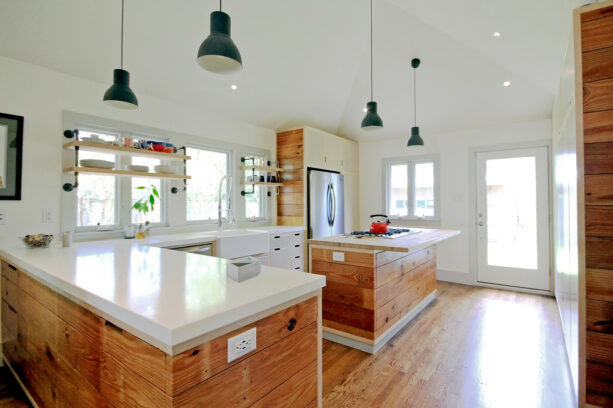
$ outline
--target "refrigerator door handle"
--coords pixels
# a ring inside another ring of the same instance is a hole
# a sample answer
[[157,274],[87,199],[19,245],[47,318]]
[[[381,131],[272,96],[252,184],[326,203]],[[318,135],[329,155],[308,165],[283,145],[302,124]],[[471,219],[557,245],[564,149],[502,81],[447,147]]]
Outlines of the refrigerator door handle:
[[335,222],[336,214],[336,195],[334,189],[334,185],[330,184],[331,200],[331,226],[333,226]]
[[328,183],[326,198],[327,221],[329,226],[332,226],[332,209],[331,204],[332,202],[331,197],[331,193],[332,185]]

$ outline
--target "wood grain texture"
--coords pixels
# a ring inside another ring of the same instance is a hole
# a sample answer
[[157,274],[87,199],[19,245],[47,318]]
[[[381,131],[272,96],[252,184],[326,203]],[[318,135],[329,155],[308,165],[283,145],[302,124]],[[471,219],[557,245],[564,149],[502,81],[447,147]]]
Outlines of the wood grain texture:
[[592,20],[582,22],[581,27],[581,41],[583,53],[595,50],[609,47],[613,47],[613,30],[610,29],[613,25],[613,15]]
[[1,270],[2,276],[6,277],[9,280],[16,284],[20,283],[19,282],[18,277],[18,269],[4,260],[2,260],[1,263]]
[[587,361],[605,365],[613,366],[613,335],[604,333],[587,330],[586,343]]
[[102,331],[102,351],[106,354],[113,356],[119,362],[129,367],[136,374],[150,382],[160,390],[165,391],[166,387],[166,375],[165,368],[166,354],[162,351],[138,338],[130,333],[106,321]]
[[324,339],[323,350],[323,406],[329,408],[346,407],[425,408],[444,407],[465,408],[507,406],[511,407],[574,408],[571,376],[563,356],[564,342],[555,300],[550,297],[448,283],[438,282],[437,298],[376,354],[372,355]]
[[340,323],[336,321],[323,319],[323,326],[327,329],[331,329],[338,332],[349,333],[350,335],[358,337],[374,343],[374,331],[361,329],[346,324]]
[[406,271],[399,277],[389,282],[375,290],[375,298],[376,308],[378,309],[384,305],[407,291],[413,283],[424,278],[428,278],[436,283],[436,259],[431,259],[424,264]]
[[[586,301],[586,327],[589,331],[608,334],[613,336],[613,302],[592,299],[588,298]],[[613,365],[613,357],[610,362],[610,365]]]
[[613,78],[613,47],[608,48],[605,48],[583,53],[582,63],[583,69],[583,83]]
[[613,302],[613,270],[605,269],[586,268],[586,294],[587,298],[592,299],[603,300]]
[[[343,283],[333,282],[326,282],[326,286],[322,289],[323,299],[331,302],[340,303],[366,309],[373,310],[375,309],[375,293],[373,289]],[[320,273],[317,269],[313,269],[312,273]]]
[[409,271],[435,258],[436,254],[435,246],[433,246],[410,254],[393,262],[392,262],[376,268],[376,287],[379,287],[393,280],[398,278]]
[[304,146],[303,129],[296,129],[277,133],[277,159],[280,163],[280,167],[284,169],[283,178],[284,183],[277,198],[277,225],[305,225],[304,169]]
[[584,148],[588,146],[588,144],[592,143],[613,142],[613,112],[608,111],[586,113],[583,115],[584,133],[584,141],[585,145]]
[[587,175],[584,177],[585,187],[585,206],[594,205],[606,205],[610,206],[613,205],[613,174],[599,174],[597,175]]
[[[310,252],[313,261],[319,261],[330,262],[336,264],[347,265],[370,268],[374,268],[375,264],[373,253],[365,252],[360,252],[348,250],[344,250],[340,248],[311,248]],[[343,262],[336,261],[332,258],[334,253],[342,253],[344,258]]]
[[609,206],[589,206],[585,208],[585,230],[586,236],[595,237],[602,237],[613,238],[613,207]]
[[7,279],[6,276],[2,276],[1,284],[1,288],[2,294],[1,298],[14,307],[17,307],[18,303],[18,285]]
[[604,80],[586,83],[583,86],[583,101],[584,113],[600,111],[608,111],[613,109],[613,79]]
[[313,400],[317,399],[317,362],[315,359],[303,369],[289,379],[252,405],[253,408],[262,408],[295,407],[297,408],[309,406]]
[[[328,301],[324,299],[322,302],[323,309],[322,314],[325,321],[329,320],[333,321],[362,330],[374,332],[375,327],[374,320],[374,311],[358,307],[335,302]],[[324,328],[326,326],[324,321]]]
[[[264,349],[272,344],[313,323],[317,318],[317,296],[257,321],[252,324],[231,332],[216,339],[177,355],[168,357],[166,361],[167,385],[167,395],[175,396],[184,391],[231,367],[252,356],[255,352],[250,353],[229,363],[227,361],[227,343],[228,339],[253,327],[256,327],[258,350]],[[296,327],[291,331],[287,329],[290,319],[296,319]]]
[[317,352],[317,324],[313,323],[265,349],[261,350],[252,357],[242,361],[219,374],[177,396],[173,400],[173,407],[181,408],[188,407],[247,407],[252,405],[272,391],[277,387],[279,379],[289,379],[313,362]]
[[613,16],[613,7],[600,7],[600,5],[592,5],[596,9],[583,11],[580,15],[581,22],[584,22],[605,17]]
[[607,238],[602,238],[586,237],[585,243],[586,251],[586,268],[605,269],[613,269],[613,239]]
[[613,387],[610,386],[613,384],[613,366],[600,364],[588,361],[586,365],[586,402],[601,407],[609,407],[613,398]]
[[334,282],[335,283],[339,283],[373,289],[375,286],[375,277],[374,268],[361,266],[351,265],[329,262],[321,260],[312,260],[312,270],[319,274],[325,275],[327,284]]
[[605,142],[601,143],[594,143],[586,144],[584,150],[584,174],[588,175],[599,174],[609,174],[613,173],[613,142]]

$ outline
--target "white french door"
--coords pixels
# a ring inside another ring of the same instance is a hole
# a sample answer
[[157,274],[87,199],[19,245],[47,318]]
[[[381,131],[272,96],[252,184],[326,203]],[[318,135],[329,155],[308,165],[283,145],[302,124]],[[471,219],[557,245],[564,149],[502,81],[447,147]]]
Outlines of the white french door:
[[544,147],[530,148],[476,153],[477,221],[478,282],[542,290],[550,290],[549,252],[549,210],[548,149]]

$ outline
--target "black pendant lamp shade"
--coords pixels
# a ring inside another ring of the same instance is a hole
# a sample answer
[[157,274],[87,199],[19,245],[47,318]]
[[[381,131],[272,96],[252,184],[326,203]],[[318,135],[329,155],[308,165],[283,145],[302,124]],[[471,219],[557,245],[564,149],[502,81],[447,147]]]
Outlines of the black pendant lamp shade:
[[383,123],[380,117],[377,112],[377,103],[373,101],[367,102],[367,111],[366,115],[362,121],[361,127],[366,130],[373,130],[378,129],[383,127]]
[[365,130],[375,130],[383,128],[383,122],[381,118],[377,112],[377,103],[373,99],[373,41],[372,4],[372,0],[370,0],[370,81],[371,97],[371,101],[367,103],[367,111],[365,116],[361,124],[361,128]]
[[197,56],[197,61],[200,66],[206,70],[211,72],[224,74],[236,72],[242,69],[242,61],[240,53],[237,47],[234,43],[231,37],[231,19],[229,15],[221,11],[221,0],[220,1],[220,11],[215,11],[211,13],[210,20],[210,35],[201,43]]
[[407,146],[423,146],[424,142],[419,133],[419,127],[417,126],[416,115],[416,88],[415,73],[417,68],[420,64],[421,61],[417,58],[411,60],[411,64],[414,70],[414,114],[415,126],[411,128],[411,136],[408,141]]
[[129,72],[123,69],[123,48],[124,16],[124,0],[122,0],[121,39],[121,69],[115,69],[113,75],[113,85],[104,93],[103,101],[110,106],[122,109],[136,109],[138,106],[138,101],[135,94],[130,88],[129,84],[130,80],[130,76]]

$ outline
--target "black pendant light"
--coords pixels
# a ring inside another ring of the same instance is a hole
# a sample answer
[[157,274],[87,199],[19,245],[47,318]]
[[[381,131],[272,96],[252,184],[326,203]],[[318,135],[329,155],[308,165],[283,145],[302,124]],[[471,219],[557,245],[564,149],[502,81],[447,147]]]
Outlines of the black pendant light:
[[115,69],[113,75],[113,84],[105,93],[103,99],[104,102],[111,106],[122,109],[136,109],[138,106],[138,101],[135,94],[130,88],[129,84],[130,80],[130,76],[129,72],[123,69],[123,54],[124,32],[124,0],[122,0],[121,34],[121,69]]
[[419,133],[419,127],[417,127],[416,114],[417,110],[416,105],[416,70],[419,66],[421,61],[417,58],[413,58],[411,62],[411,66],[413,67],[414,71],[414,125],[411,129],[411,136],[408,141],[407,146],[423,146],[424,142]]
[[370,0],[370,78],[371,100],[367,104],[367,112],[361,124],[361,128],[367,130],[375,130],[379,129],[383,127],[383,122],[377,112],[377,103],[373,99],[373,15],[372,0]]
[[221,11],[222,3],[220,0],[220,10],[212,12],[210,16],[210,35],[201,43],[197,56],[197,61],[200,66],[206,70],[211,72],[224,74],[236,72],[242,69],[242,61],[240,53],[237,47],[234,43],[231,37],[231,20],[229,15]]

